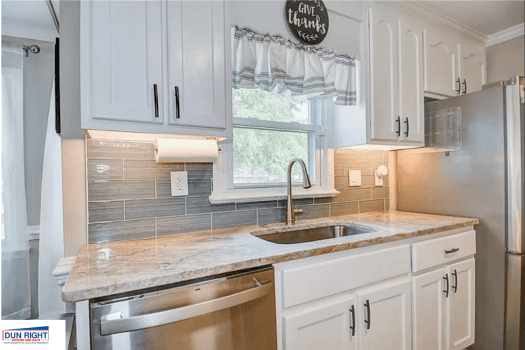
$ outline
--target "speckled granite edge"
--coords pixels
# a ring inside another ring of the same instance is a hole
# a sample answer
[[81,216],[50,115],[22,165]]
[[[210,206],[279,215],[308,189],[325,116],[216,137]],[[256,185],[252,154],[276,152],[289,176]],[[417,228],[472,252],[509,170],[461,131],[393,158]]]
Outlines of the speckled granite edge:
[[426,235],[475,225],[479,223],[478,219],[400,212],[370,213],[312,220],[299,222],[297,226],[303,228],[313,228],[332,223],[352,223],[373,227],[377,231],[364,234],[291,245],[283,245],[267,242],[249,233],[257,229],[272,232],[279,232],[290,229],[281,224],[258,227],[254,226],[193,234],[183,234],[147,239],[100,244],[84,246],[79,253],[67,282],[62,291],[63,301],[73,302],[175,283],[218,274],[351,249]]

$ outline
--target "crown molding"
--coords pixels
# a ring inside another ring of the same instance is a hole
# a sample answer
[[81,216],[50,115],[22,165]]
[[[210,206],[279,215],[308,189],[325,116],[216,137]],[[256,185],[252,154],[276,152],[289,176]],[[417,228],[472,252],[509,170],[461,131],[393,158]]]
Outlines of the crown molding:
[[423,4],[419,1],[400,1],[378,0],[378,2],[407,14],[448,32],[481,46],[485,47],[488,39],[487,35],[480,32],[459,22],[454,19],[439,12]]
[[488,41],[487,39],[486,47],[492,46],[524,35],[525,33],[525,23],[522,23],[515,26],[496,33],[488,36]]

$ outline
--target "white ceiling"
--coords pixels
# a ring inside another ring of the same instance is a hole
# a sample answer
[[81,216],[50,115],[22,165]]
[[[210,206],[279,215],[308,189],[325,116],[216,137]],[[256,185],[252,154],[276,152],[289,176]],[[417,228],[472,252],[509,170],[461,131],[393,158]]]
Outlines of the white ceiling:
[[422,4],[463,24],[487,36],[491,35],[515,26],[524,22],[525,1],[521,0],[517,1],[513,0],[501,0],[497,1],[421,1]]
[[[47,4],[45,0],[2,0],[2,35],[31,38],[31,39],[50,40],[57,36],[57,32]],[[58,16],[58,1],[52,1]]]

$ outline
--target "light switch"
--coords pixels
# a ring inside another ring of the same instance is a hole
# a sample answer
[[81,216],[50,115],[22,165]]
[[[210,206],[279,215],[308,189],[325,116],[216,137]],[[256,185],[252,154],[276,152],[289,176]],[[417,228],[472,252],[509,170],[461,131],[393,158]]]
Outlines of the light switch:
[[174,196],[184,196],[188,195],[188,179],[186,170],[181,172],[172,172],[170,173],[171,181],[171,195]]
[[356,187],[361,186],[361,170],[350,170],[349,173],[349,186],[352,187]]

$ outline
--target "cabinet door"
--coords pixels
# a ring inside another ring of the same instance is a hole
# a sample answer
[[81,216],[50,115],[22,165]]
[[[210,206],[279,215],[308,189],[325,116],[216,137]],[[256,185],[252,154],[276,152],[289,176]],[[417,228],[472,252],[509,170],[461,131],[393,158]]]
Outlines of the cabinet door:
[[357,335],[358,349],[363,350],[411,350],[411,284],[409,279],[398,282],[389,282],[370,290],[358,292],[356,305],[357,315]]
[[[168,92],[169,125],[175,125],[225,129],[226,123],[225,102],[226,98],[225,83],[225,50],[224,1],[167,1],[168,40]],[[179,107],[177,112],[177,99],[174,87],[178,87],[179,97]]]
[[461,89],[461,93],[466,93],[480,91],[485,83],[486,85],[486,58],[484,48],[468,43],[461,43],[459,47],[459,58],[460,76],[462,84]]
[[450,287],[449,296],[447,302],[447,309],[446,324],[449,350],[461,350],[473,344],[475,337],[475,263],[475,258],[453,264],[447,267],[448,276],[450,281]]
[[424,146],[424,110],[422,64],[423,59],[422,48],[422,29],[416,24],[412,24],[407,18],[400,22],[399,45],[399,86],[403,88],[399,88],[399,115],[401,116],[402,130],[401,138],[405,141],[421,142]]
[[412,278],[412,302],[413,324],[412,330],[413,340],[413,350],[446,350],[445,324],[446,310],[446,296],[444,292],[445,283],[444,279],[446,272],[445,267]]
[[370,136],[372,140],[379,140],[398,141],[397,131],[399,126],[396,121],[398,117],[398,70],[397,66],[398,62],[397,52],[397,16],[390,11],[381,11],[376,3],[369,11],[369,39],[370,83]]
[[[84,9],[89,12],[90,29],[88,42],[90,59],[90,77],[82,77],[91,81],[90,91],[82,92],[90,95],[90,117],[96,120],[108,120],[163,124],[162,101],[163,78],[162,69],[162,26],[161,1],[93,1],[84,5]],[[157,109],[155,105],[154,84],[157,86]]]
[[438,94],[446,96],[457,96],[459,87],[457,81],[459,74],[457,66],[457,43],[449,38],[445,33],[425,29],[423,32],[424,64],[424,91],[426,92]]
[[352,333],[351,327],[355,329],[356,313],[357,310],[353,296],[336,301],[323,303],[313,306],[309,306],[303,307],[299,312],[283,317],[283,344],[285,350],[317,350],[321,349],[340,350],[351,350],[355,349],[355,337]]

